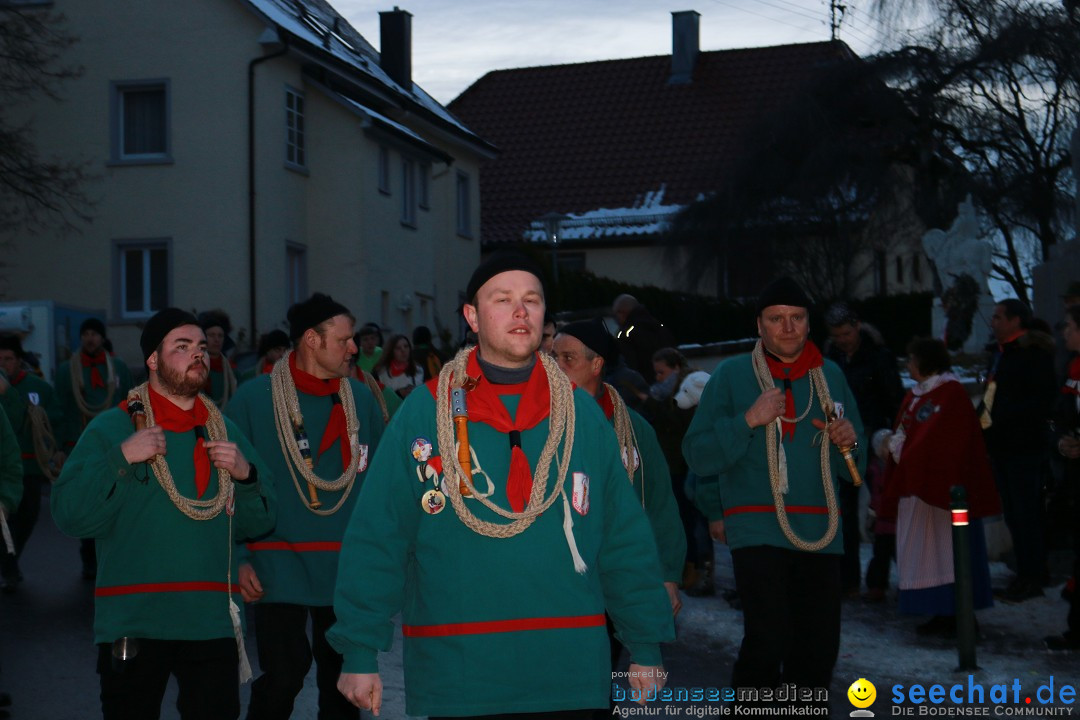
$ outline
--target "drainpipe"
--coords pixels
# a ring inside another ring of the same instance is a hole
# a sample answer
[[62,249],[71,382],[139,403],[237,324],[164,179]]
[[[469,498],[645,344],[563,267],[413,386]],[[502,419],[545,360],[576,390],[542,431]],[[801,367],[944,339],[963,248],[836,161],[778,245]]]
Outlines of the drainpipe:
[[256,200],[255,177],[255,69],[258,64],[284,55],[288,50],[287,38],[280,36],[274,28],[269,28],[259,37],[259,43],[265,47],[280,45],[279,49],[269,54],[260,56],[251,60],[248,66],[247,100],[248,118],[248,229],[249,321],[251,330],[250,347],[256,349],[258,341],[256,303]]

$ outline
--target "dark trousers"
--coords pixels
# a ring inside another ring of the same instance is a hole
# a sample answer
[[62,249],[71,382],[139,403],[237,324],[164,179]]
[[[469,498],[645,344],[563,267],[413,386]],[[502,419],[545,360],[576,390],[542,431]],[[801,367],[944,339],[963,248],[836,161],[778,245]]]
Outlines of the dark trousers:
[[1019,578],[1040,586],[1046,573],[1046,560],[1043,523],[1042,490],[1047,469],[1046,458],[1042,455],[1028,455],[998,454],[991,457],[996,484],[1002,502],[1004,519],[1012,537]]
[[889,576],[892,563],[895,559],[896,537],[894,533],[882,534],[874,534],[873,555],[867,566],[866,575],[866,585],[868,589],[874,589],[887,590],[889,586]]
[[[253,606],[259,663],[262,673],[253,683],[248,714],[248,720],[285,720],[291,716],[296,695],[303,689],[304,680],[314,659],[316,666],[316,682],[319,692],[317,717],[321,720],[354,720],[359,717],[359,709],[352,705],[336,688],[344,659],[326,641],[325,633],[335,621],[333,607],[316,607],[279,603],[257,603]],[[310,615],[312,629],[310,642],[306,630]]]
[[183,720],[235,720],[240,712],[237,644],[232,637],[211,640],[189,641],[140,639],[138,652],[135,657],[120,664],[114,664],[111,644],[100,644],[97,671],[100,677],[103,720],[156,720],[160,715],[162,701],[170,674],[176,677],[179,690],[177,708]]
[[6,555],[1,569],[4,579],[17,579],[20,575],[17,559],[21,554],[36,524],[40,513],[42,476],[38,475],[25,475],[23,479],[23,493],[22,498],[16,510],[9,518],[9,524],[15,548],[15,555]]
[[714,546],[708,531],[708,520],[704,515],[693,503],[686,493],[686,473],[671,476],[672,491],[675,497],[687,544],[686,562],[690,563],[699,567],[706,562],[712,562],[714,558]]
[[755,546],[733,550],[731,554],[736,584],[744,615],[744,636],[733,670],[732,687],[777,688],[783,683],[793,683],[801,688],[829,688],[839,648],[841,605],[841,555],[810,553],[769,546]]
[[843,541],[842,580],[844,592],[857,591],[861,588],[861,569],[860,556],[861,534],[859,524],[859,495],[861,488],[846,480],[838,481]]

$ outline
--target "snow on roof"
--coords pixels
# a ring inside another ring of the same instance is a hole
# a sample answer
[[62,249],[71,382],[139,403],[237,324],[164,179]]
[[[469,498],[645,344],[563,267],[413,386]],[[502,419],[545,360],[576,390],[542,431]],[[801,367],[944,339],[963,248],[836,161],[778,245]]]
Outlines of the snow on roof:
[[[666,186],[662,185],[659,190],[648,192],[630,208],[601,208],[580,213],[566,214],[560,225],[560,240],[567,241],[573,240],[612,239],[624,237],[657,235],[667,230],[671,221],[685,206],[678,204],[664,204],[663,200]],[[550,243],[544,220],[538,219],[532,221],[523,235],[527,242]]]

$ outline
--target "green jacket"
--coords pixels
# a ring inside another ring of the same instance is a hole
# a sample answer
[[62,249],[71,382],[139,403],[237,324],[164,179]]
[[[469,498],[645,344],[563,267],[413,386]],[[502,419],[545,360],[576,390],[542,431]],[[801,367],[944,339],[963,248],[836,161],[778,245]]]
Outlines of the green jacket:
[[641,457],[633,477],[633,488],[648,517],[659,553],[664,581],[677,583],[681,581],[686,554],[686,538],[672,488],[670,472],[655,431],[643,417],[632,409],[627,408]]
[[[613,618],[617,635],[638,664],[660,665],[659,643],[673,639],[673,621],[648,520],[630,487],[611,433],[596,402],[583,391],[575,391],[576,424],[565,487],[568,498],[578,488],[577,509],[565,508],[561,499],[519,535],[501,540],[482,536],[463,525],[450,504],[433,516],[421,509],[422,498],[435,484],[417,473],[431,466],[414,458],[412,446],[430,443],[433,458],[440,455],[435,424],[435,400],[426,388],[411,393],[385,432],[344,539],[334,608],[338,620],[328,633],[330,644],[343,654],[345,673],[377,672],[377,651],[391,648],[394,616],[401,612],[405,639],[406,712],[411,715],[477,715],[607,707],[611,679],[604,611]],[[507,435],[484,423],[468,422],[469,439],[480,465],[496,485],[490,500],[508,510],[505,485],[511,453]],[[521,447],[533,467],[547,438],[548,420],[521,433]],[[576,573],[562,523],[567,512],[573,523],[572,532],[588,571]],[[478,518],[503,524],[507,521],[470,498],[465,503]],[[513,417],[520,395],[501,395]],[[478,473],[473,481],[482,492],[487,484]]]
[[[66,451],[70,452],[88,423],[92,418],[84,417],[76,401],[71,376],[71,362],[81,363],[81,350],[70,359],[60,364],[57,369],[54,383],[57,397],[63,414],[62,428],[54,427],[58,440]],[[125,363],[117,357],[111,357],[115,374],[113,393],[107,409],[118,405],[126,399],[127,394],[134,385],[130,371]],[[108,388],[93,387],[91,383],[92,368],[82,367],[82,384],[85,403],[91,407],[96,407],[108,398]],[[99,372],[105,377],[106,372],[103,366],[99,366]],[[106,384],[108,386],[108,378],[104,377]]]
[[[44,409],[55,434],[59,435],[64,429],[64,415],[56,394],[50,384],[33,373],[25,373],[17,384],[13,383],[7,392],[0,396],[0,404],[6,413],[17,436],[25,475],[32,476],[41,476],[42,472],[37,462],[33,437],[33,426],[28,409],[28,405],[37,405]],[[56,437],[57,442],[62,438]]]
[[[0,406],[0,502],[8,515],[14,512],[21,500],[23,492],[23,467],[20,457],[19,446],[14,432],[5,412]],[[0,552],[6,552],[3,541],[0,539]]]
[[[340,509],[332,515],[320,516],[309,510],[307,486],[299,472],[294,469],[296,481],[290,473],[291,461],[287,459],[276,430],[269,375],[264,374],[242,385],[229,402],[225,413],[252,442],[269,468],[277,501],[277,523],[272,533],[247,545],[248,554],[265,593],[262,602],[289,603],[311,606],[328,606],[332,604],[342,537],[356,502],[369,463],[383,431],[381,412],[369,388],[355,381],[350,381],[358,422],[358,436],[361,447],[360,461],[363,467]],[[297,393],[313,457],[317,460],[314,470],[321,479],[330,480],[343,473],[338,441],[320,456],[317,452],[333,406],[332,396],[320,397]],[[327,492],[319,490],[318,495],[324,511],[338,504],[345,491]]]
[[[235,513],[232,517],[224,510],[211,520],[200,521],[189,518],[174,505],[147,464],[129,465],[119,447],[133,432],[132,420],[116,407],[91,420],[51,490],[51,510],[58,528],[70,536],[97,539],[98,573],[96,577],[94,643],[112,642],[119,637],[189,640],[233,637],[226,592],[230,578],[235,599],[240,602],[237,580],[238,542],[267,533],[274,525],[273,480],[268,468],[233,422],[226,419],[227,434],[257,471],[257,481],[245,485],[235,481]],[[177,490],[183,497],[195,498],[193,455],[196,434],[165,432],[169,465]],[[217,495],[217,473],[212,468],[210,483],[203,498]]]
[[[683,451],[692,472],[702,476],[719,474],[719,499],[723,509],[728,544],[732,549],[762,545],[794,549],[780,528],[770,487],[767,459],[765,427],[749,428],[743,415],[762,393],[753,372],[750,353],[724,360],[714,372],[703,393],[701,401],[683,442]],[[790,525],[798,537],[811,542],[824,536],[827,525],[826,506],[817,431],[811,424],[812,419],[824,420],[824,415],[815,393],[809,415],[796,424],[794,437],[783,442],[787,461],[789,490],[783,499]],[[832,399],[844,407],[844,416],[852,422],[863,447],[867,447],[856,401],[839,367],[827,358],[824,362],[824,373]],[[837,493],[837,477],[850,482],[848,470],[838,450],[833,445],[830,455],[832,476],[829,480],[830,492]],[[810,392],[809,376],[791,381],[797,413],[807,408]],[[842,534],[838,528],[835,537],[822,552],[842,554]],[[859,455],[860,473],[865,466],[865,452]]]

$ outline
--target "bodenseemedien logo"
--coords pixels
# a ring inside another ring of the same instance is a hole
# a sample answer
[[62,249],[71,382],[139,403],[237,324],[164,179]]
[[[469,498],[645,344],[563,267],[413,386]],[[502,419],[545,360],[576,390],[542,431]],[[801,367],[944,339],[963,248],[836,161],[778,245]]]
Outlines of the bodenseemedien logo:
[[864,678],[858,678],[849,688],[847,694],[849,701],[856,709],[850,713],[850,717],[874,717],[874,713],[866,709],[872,705],[876,698],[876,688],[871,682]]

